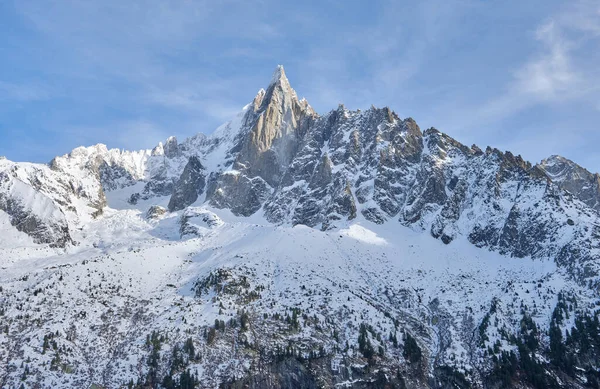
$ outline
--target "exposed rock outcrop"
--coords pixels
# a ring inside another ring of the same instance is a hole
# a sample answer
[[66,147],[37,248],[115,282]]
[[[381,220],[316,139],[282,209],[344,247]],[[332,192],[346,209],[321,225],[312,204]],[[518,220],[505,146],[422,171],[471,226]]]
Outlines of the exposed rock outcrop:
[[34,242],[63,248],[72,242],[66,217],[57,204],[50,198],[18,178],[4,172],[0,172],[0,211],[6,212],[10,218],[10,222],[17,230],[25,233],[32,237]]
[[196,156],[191,156],[178,181],[175,185],[168,206],[169,211],[175,211],[180,210],[194,203],[203,192],[206,184],[205,179],[204,167],[200,161]]
[[567,191],[593,209],[600,211],[600,175],[592,173],[568,159],[560,156],[554,155],[544,160],[537,166],[547,174],[549,178],[563,189]]
[[146,214],[146,218],[149,219],[155,220],[159,219],[168,212],[167,211],[164,207],[153,205],[148,210]]
[[179,230],[181,237],[191,235],[200,237],[208,233],[212,230],[224,224],[224,222],[215,214],[209,211],[203,209],[192,207],[188,207],[183,213],[179,221],[180,226],[180,230]]

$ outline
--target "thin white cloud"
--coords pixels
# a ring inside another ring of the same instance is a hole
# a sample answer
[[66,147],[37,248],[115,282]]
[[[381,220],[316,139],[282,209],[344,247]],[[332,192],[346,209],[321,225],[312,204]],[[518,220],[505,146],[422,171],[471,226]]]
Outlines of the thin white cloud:
[[600,100],[600,76],[596,65],[591,62],[593,57],[589,50],[600,50],[600,6],[596,3],[583,0],[570,3],[568,7],[556,15],[543,22],[535,29],[533,37],[537,43],[536,49],[513,73],[513,77],[503,91],[495,97],[475,106],[466,107],[470,114],[460,118],[461,124],[455,122],[454,126],[462,126],[464,132],[470,128],[477,132],[484,125],[496,122],[537,105],[565,103],[576,101],[591,105]]
[[516,93],[526,94],[540,101],[569,99],[581,91],[580,85],[583,77],[574,67],[572,57],[571,48],[572,44],[565,38],[560,26],[553,20],[540,26],[536,32],[536,37],[544,47],[542,54],[526,63],[516,74]]
[[522,69],[518,71],[516,76],[518,91],[534,97],[540,101],[561,101],[589,97],[589,93],[597,93],[600,86],[597,70],[597,64],[593,63],[593,51],[600,49],[600,4],[594,1],[581,0],[571,2],[567,8],[562,10],[549,20],[541,24],[536,31],[535,35],[541,46],[538,54],[523,65]]

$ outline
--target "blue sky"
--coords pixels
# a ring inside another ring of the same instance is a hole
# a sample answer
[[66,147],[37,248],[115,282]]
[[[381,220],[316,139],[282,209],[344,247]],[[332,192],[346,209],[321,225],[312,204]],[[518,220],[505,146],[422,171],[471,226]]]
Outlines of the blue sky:
[[413,116],[423,129],[433,126],[467,144],[489,145],[514,152],[534,162],[552,154],[561,154],[596,172],[600,167],[600,2],[584,0],[558,1],[545,0],[347,1],[269,1],[101,0],[5,0],[0,2],[0,152],[10,159],[45,162],[80,145],[104,143],[111,147],[136,149],[152,147],[172,134],[182,138],[199,132],[210,133],[252,99],[259,88],[266,86],[277,64],[283,64],[294,89],[322,114],[342,103],[351,109],[390,106],[402,117]]

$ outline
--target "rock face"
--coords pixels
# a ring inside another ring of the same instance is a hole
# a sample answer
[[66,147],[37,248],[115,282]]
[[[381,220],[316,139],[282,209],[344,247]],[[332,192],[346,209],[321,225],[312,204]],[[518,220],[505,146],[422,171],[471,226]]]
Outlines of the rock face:
[[218,208],[226,208],[231,210],[235,215],[244,216],[250,216],[259,210],[270,193],[271,189],[265,181],[260,177],[255,177],[251,178],[238,172],[226,172],[213,177],[215,181],[211,182],[207,191],[207,198],[210,198],[210,204]]
[[189,160],[183,171],[181,176],[176,184],[175,184],[171,198],[169,202],[168,209],[171,211],[181,210],[195,202],[204,191],[205,183],[204,168],[197,157],[194,156],[189,158]]
[[335,225],[335,221],[354,218],[359,210],[367,219],[380,223],[398,214],[411,183],[411,167],[419,161],[423,146],[420,131],[412,119],[401,120],[387,108],[351,112],[340,106],[337,110],[317,119],[307,132],[296,156],[290,165],[280,185],[265,206],[267,218],[275,223],[291,220],[295,224],[303,224],[325,228]]
[[172,158],[176,157],[180,155],[180,151],[178,147],[178,142],[176,138],[174,137],[169,137],[166,142],[166,143],[164,147],[164,155],[168,158]]
[[252,124],[241,145],[241,149],[234,164],[234,169],[245,172],[249,177],[259,176],[272,187],[277,185],[281,180],[283,173],[296,153],[303,134],[309,124],[309,118],[314,117],[314,113],[306,101],[299,101],[295,92],[291,87],[282,66],[275,71],[271,82],[266,91],[257,95],[254,101],[255,108],[253,112],[249,112],[247,120]]

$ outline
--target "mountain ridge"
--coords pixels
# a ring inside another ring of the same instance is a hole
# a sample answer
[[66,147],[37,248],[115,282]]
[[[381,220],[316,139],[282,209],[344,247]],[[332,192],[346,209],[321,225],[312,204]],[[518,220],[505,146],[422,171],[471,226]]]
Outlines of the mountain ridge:
[[600,380],[598,292],[600,288],[600,221],[594,175],[567,159],[553,157],[536,164],[494,148],[468,147],[434,128],[422,131],[412,118],[402,119],[388,107],[351,111],[342,105],[321,116],[296,95],[280,65],[269,82],[239,114],[209,135],[197,134],[179,143],[173,136],[149,150],[124,151],[100,145],[79,148],[44,165],[0,161],[0,224],[3,255],[0,259],[0,331],[0,386],[17,387],[22,383],[44,387],[181,387],[191,379],[196,387],[259,388],[294,387],[413,388],[584,387]]
[[[485,151],[474,145],[470,148],[434,128],[422,132],[412,117],[403,120],[387,107],[350,111],[342,105],[324,115],[317,115],[305,100],[300,101],[286,76],[283,66],[278,65],[266,90],[259,91],[253,100],[231,121],[225,123],[212,135],[197,134],[179,143],[174,136],[150,150],[130,151],[107,148],[104,144],[76,148],[70,153],[53,159],[48,165],[51,171],[71,177],[67,195],[85,199],[94,211],[81,218],[84,211],[64,200],[55,205],[64,213],[74,212],[75,229],[81,227],[79,220],[98,217],[107,204],[105,193],[143,184],[143,188],[131,194],[127,201],[132,205],[164,196],[170,196],[168,210],[183,210],[194,203],[206,203],[218,209],[230,209],[235,215],[248,216],[261,211],[270,223],[302,224],[323,229],[335,228],[342,220],[352,220],[359,212],[370,222],[381,223],[395,219],[404,225],[429,231],[432,236],[449,244],[458,234],[468,236],[473,244],[510,255],[522,256],[556,255],[562,248],[552,242],[577,235],[584,240],[587,253],[594,251],[589,232],[572,231],[575,216],[560,216],[571,222],[564,228],[557,228],[554,222],[538,225],[540,211],[532,208],[527,197],[537,197],[536,207],[542,202],[549,204],[556,198],[569,197],[596,211],[600,208],[600,179],[580,166],[562,157],[553,157],[534,165],[518,156],[488,146]],[[49,228],[31,212],[20,216],[37,221],[28,229],[13,216],[12,221],[22,230],[30,230],[34,238],[37,231],[57,230],[54,234],[42,233],[44,242],[63,247],[71,241],[68,223],[49,223]],[[483,185],[478,194],[465,179],[466,174],[472,182]],[[495,223],[473,223],[473,217],[483,217]],[[589,217],[583,207],[577,206],[577,214]],[[522,191],[525,187],[537,188],[538,193]],[[535,230],[536,237],[522,238],[528,235]],[[55,235],[56,242],[52,243],[48,235]],[[496,170],[493,180],[488,169]],[[527,234],[522,229],[525,224],[529,230]]]

